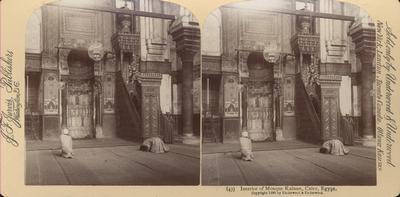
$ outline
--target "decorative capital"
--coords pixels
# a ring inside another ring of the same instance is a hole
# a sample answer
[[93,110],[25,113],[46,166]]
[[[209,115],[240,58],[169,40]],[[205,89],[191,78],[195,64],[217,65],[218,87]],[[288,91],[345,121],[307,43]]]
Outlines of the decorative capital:
[[198,22],[192,20],[187,16],[181,16],[171,24],[169,31],[169,32],[172,36],[173,39],[176,43],[176,47],[178,54],[181,58],[189,56],[193,57],[200,49],[200,30]]
[[375,57],[375,52],[370,51],[366,50],[364,51],[360,51],[362,52],[357,53],[358,57],[359,57],[362,64],[372,64]]
[[371,18],[367,16],[357,20],[354,24],[350,27],[349,34],[352,38],[352,39],[355,44],[355,50],[356,54],[370,53],[369,54],[373,53],[373,57],[374,56],[376,47],[376,31],[374,22],[370,19]]

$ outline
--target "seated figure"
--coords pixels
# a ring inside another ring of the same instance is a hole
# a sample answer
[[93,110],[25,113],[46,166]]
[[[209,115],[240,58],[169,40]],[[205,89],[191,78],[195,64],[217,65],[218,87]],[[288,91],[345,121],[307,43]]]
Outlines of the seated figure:
[[63,128],[62,130],[62,134],[60,135],[61,145],[61,156],[65,158],[72,158],[73,156],[72,142],[72,138],[70,134],[69,135],[69,130],[67,128]]
[[168,146],[166,146],[164,142],[163,142],[161,138],[157,137],[151,137],[144,140],[144,141],[140,147],[140,150],[147,152],[160,153],[168,152],[169,150]]
[[323,153],[335,155],[345,155],[349,153],[349,151],[343,144],[340,140],[336,139],[330,139],[323,143],[322,147],[320,148],[320,152]]
[[252,152],[252,144],[251,140],[248,135],[248,132],[244,131],[243,133],[242,131],[242,136],[240,138],[241,152],[241,156],[243,160],[248,161],[252,161],[254,158],[254,156]]

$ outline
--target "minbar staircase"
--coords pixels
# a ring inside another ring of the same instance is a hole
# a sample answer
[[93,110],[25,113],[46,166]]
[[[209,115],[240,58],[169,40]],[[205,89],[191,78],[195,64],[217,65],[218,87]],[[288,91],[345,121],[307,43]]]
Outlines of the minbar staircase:
[[296,74],[295,95],[295,110],[297,122],[297,138],[301,140],[313,143],[321,143],[321,138],[320,105],[320,100],[315,101],[313,102],[311,98],[306,91],[305,86],[300,74]]
[[131,140],[136,141],[142,141],[141,130],[141,118],[139,109],[134,101],[136,99],[134,95],[130,95],[126,84],[123,79],[121,72],[116,72],[116,104],[117,120],[116,120],[118,132],[117,131],[117,136],[122,138]]

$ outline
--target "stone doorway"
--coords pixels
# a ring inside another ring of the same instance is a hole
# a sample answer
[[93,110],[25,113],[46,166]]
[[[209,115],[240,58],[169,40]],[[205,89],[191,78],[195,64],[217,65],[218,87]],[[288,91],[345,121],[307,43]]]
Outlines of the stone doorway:
[[67,126],[73,138],[93,138],[93,108],[92,95],[93,89],[92,85],[91,80],[79,80],[75,81],[70,79],[67,84]]
[[250,138],[254,141],[274,140],[274,116],[273,99],[274,101],[273,92],[274,82],[273,69],[273,65],[266,62],[261,52],[252,52],[249,56],[247,62],[249,70],[249,78],[246,85],[247,86],[247,90],[245,94],[246,100],[245,102],[246,106],[244,110],[247,118],[245,127],[249,133]]
[[272,104],[273,106],[272,86],[272,82],[262,81],[249,81],[248,87],[247,98],[247,130],[249,133],[251,139],[255,141],[263,141],[269,139],[273,139],[273,111]]
[[72,50],[68,56],[68,65],[69,75],[65,76],[66,82],[66,88],[67,88],[65,101],[66,119],[66,125],[69,130],[72,137],[76,139],[87,138],[94,138],[94,92],[94,68],[93,70],[94,64],[88,55],[87,50]]

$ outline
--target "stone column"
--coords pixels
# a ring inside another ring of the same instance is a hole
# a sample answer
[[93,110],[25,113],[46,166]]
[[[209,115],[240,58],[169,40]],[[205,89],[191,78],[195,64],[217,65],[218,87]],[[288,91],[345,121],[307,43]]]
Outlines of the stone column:
[[276,114],[275,119],[276,122],[275,127],[275,132],[276,136],[275,140],[277,141],[281,141],[285,140],[283,136],[282,121],[282,107],[283,103],[282,88],[282,79],[275,79],[274,90],[274,94],[275,94],[274,98],[275,106],[275,110]]
[[93,95],[94,101],[94,108],[96,113],[95,114],[95,134],[96,138],[104,138],[102,127],[103,126],[103,122],[102,111],[103,113],[102,104],[102,84],[100,76],[95,78],[94,87],[94,97]]
[[243,83],[241,91],[242,99],[241,98],[242,115],[242,128],[241,126],[242,131],[247,131],[247,93],[248,89],[247,82],[246,82],[244,83]]
[[376,40],[376,32],[374,24],[372,20],[368,17],[364,17],[357,20],[354,25],[350,27],[350,34],[355,45],[356,55],[361,62],[362,66],[361,71],[362,104],[361,102],[362,137],[363,137],[361,141],[364,146],[369,146],[374,147],[375,143],[374,134],[375,130],[373,126],[373,98],[371,93],[373,86],[373,74],[372,70],[373,66],[373,61],[375,56]]
[[194,55],[199,51],[200,47],[200,31],[198,23],[196,21],[192,21],[192,18],[188,16],[182,16],[173,22],[170,28],[169,32],[172,36],[176,44],[177,53],[180,58],[182,62],[182,114],[183,144],[199,144],[199,139],[193,135],[193,71],[193,67]]
[[331,139],[340,139],[339,135],[340,123],[340,119],[341,113],[340,115],[339,96],[339,91],[341,80],[341,76],[337,75],[320,75],[321,95],[321,136],[322,140],[325,141]]
[[183,73],[182,82],[182,127],[184,136],[193,136],[193,96],[192,92],[193,88],[193,55],[195,54],[188,53],[184,53],[180,55],[182,62],[182,75]]
[[61,129],[67,128],[67,86],[66,82],[62,81],[64,82],[60,82],[61,96],[61,105],[62,109],[61,120]]
[[375,146],[374,132],[373,119],[373,97],[371,93],[373,88],[373,80],[372,63],[374,59],[375,54],[368,52],[364,52],[361,54],[357,54],[360,58],[362,64],[361,79],[361,87],[362,95],[361,102],[362,100],[361,107],[362,129],[363,145],[368,146]]

